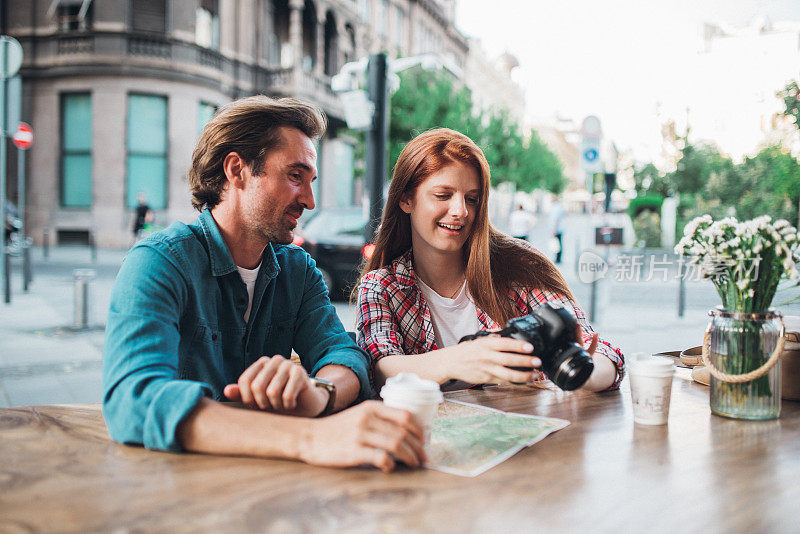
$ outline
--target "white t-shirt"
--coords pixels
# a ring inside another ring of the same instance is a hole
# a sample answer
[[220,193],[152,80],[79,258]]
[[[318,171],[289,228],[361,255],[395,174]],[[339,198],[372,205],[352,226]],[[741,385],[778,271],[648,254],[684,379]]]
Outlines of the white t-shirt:
[[457,344],[462,337],[469,334],[473,334],[483,327],[478,318],[477,309],[469,294],[465,281],[455,298],[442,297],[417,277],[417,282],[430,308],[436,343],[438,348],[442,348]]
[[253,298],[255,282],[260,268],[260,263],[255,269],[247,269],[237,266],[239,273],[246,286],[248,294],[248,306],[243,316],[246,323],[249,319]]

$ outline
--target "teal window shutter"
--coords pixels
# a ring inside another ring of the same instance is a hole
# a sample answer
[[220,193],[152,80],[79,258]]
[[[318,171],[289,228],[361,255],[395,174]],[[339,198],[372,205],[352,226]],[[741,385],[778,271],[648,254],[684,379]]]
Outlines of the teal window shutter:
[[138,193],[143,192],[151,209],[165,209],[167,205],[168,150],[167,129],[167,98],[154,95],[130,94],[128,100],[127,135],[127,161],[126,204],[128,208],[135,208],[138,203],[137,198]]
[[205,126],[212,117],[217,110],[217,106],[204,102],[200,102],[198,107],[197,126],[197,131],[198,139]]
[[90,93],[80,93],[76,94],[62,94],[61,101],[62,128],[61,135],[61,205],[70,208],[87,208],[92,206],[92,121],[91,98]]

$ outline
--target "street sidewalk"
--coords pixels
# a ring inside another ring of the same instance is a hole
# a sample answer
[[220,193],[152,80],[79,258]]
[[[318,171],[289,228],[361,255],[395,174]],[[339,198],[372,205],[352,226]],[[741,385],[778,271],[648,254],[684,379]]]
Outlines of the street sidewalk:
[[[97,402],[102,401],[101,360],[105,320],[113,282],[126,252],[117,250],[99,250],[96,262],[92,262],[89,249],[78,247],[53,247],[46,261],[40,248],[33,249],[34,280],[28,293],[22,293],[21,269],[19,257],[12,260],[12,302],[8,305],[0,303],[0,406]],[[678,318],[678,284],[673,257],[666,251],[643,255],[638,251],[621,251],[626,256],[640,256],[643,269],[637,278],[630,271],[620,274],[621,258],[597,284],[595,329],[629,356],[638,351],[651,353],[689,348],[700,344],[708,320],[707,312],[721,302],[710,281],[686,282],[686,314]],[[587,215],[571,215],[566,218],[563,262],[559,267],[588,317],[590,306],[591,286],[580,281],[577,275],[578,258],[587,250],[595,250],[600,257],[605,253],[591,246],[594,226],[602,222]],[[91,268],[97,273],[90,286],[90,328],[79,331],[73,330],[73,286],[72,271],[77,268]],[[336,302],[336,310],[346,329],[355,329],[355,310],[347,302]],[[545,222],[541,222],[530,235],[530,242],[545,251],[549,237]],[[658,276],[649,276],[648,266],[673,261],[665,272],[655,271]],[[800,303],[779,308],[785,314],[800,315]],[[778,295],[776,302],[786,299]]]

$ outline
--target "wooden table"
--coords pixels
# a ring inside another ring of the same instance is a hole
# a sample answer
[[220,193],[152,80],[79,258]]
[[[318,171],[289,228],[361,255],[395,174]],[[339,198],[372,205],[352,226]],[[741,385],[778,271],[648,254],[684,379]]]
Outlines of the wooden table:
[[509,411],[570,419],[572,424],[476,478],[464,478],[428,470],[402,470],[388,475],[366,467],[344,470],[312,467],[297,462],[154,452],[110,442],[98,405],[21,407],[0,410],[0,532],[172,531],[271,532],[525,532],[556,529],[573,532],[800,532],[800,403],[784,401],[781,419],[767,422],[741,422],[710,415],[707,388],[689,381],[687,370],[680,370],[674,384],[669,426],[649,427],[634,424],[626,380],[618,393],[590,394],[499,387],[448,394],[449,398],[478,403]]

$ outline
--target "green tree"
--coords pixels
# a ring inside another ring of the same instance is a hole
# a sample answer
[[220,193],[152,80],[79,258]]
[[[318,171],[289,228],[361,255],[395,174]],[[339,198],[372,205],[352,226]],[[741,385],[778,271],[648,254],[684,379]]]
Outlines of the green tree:
[[657,194],[667,198],[671,193],[670,181],[663,176],[653,163],[647,163],[646,165],[634,170],[634,179],[635,189],[638,195],[651,194]]
[[687,221],[696,216],[707,213],[716,218],[731,215],[744,220],[763,215],[769,215],[775,219],[783,217],[797,226],[798,220],[797,206],[800,201],[800,165],[785,147],[771,146],[760,151],[756,156],[746,159],[739,165],[730,162],[710,173],[710,177],[706,185],[686,211],[684,220]]
[[493,183],[508,181],[515,183],[518,189],[528,192],[536,188],[544,188],[557,193],[562,190],[566,182],[560,162],[532,129],[527,136],[523,136],[517,123],[507,112],[496,112],[476,116],[470,91],[466,87],[457,86],[451,77],[443,72],[433,72],[416,69],[401,74],[400,88],[392,95],[389,132],[389,167],[393,166],[405,144],[421,132],[434,128],[445,127],[461,132],[473,139],[484,152],[490,165]]
[[666,178],[672,188],[679,193],[695,194],[701,191],[708,182],[713,173],[718,173],[729,166],[730,160],[721,155],[715,146],[707,144],[691,144],[685,137],[681,153],[681,157],[677,164],[676,170],[668,174]]
[[777,94],[778,98],[781,98],[784,102],[785,109],[783,113],[785,116],[792,117],[794,120],[795,125],[800,125],[800,88],[797,80],[792,80],[781,90]]

